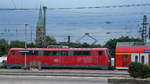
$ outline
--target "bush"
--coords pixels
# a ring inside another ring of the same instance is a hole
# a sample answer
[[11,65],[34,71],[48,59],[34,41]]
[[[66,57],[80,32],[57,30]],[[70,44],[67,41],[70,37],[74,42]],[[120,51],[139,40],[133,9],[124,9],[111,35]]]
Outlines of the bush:
[[145,64],[139,63],[131,62],[128,67],[129,68],[128,71],[131,77],[137,78],[135,77],[141,78],[145,78],[150,77],[150,66]]

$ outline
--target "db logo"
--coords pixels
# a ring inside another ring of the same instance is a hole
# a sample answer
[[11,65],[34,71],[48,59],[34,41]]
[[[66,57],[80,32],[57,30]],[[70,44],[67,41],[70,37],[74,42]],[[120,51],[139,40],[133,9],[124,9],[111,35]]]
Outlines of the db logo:
[[54,59],[54,62],[58,62],[59,60],[58,59]]

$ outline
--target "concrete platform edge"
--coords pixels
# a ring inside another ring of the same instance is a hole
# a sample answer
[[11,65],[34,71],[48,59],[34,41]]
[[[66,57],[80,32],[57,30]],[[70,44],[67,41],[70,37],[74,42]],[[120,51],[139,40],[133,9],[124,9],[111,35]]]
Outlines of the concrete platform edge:
[[109,84],[150,84],[150,79],[146,79],[132,78],[109,78],[108,81]]

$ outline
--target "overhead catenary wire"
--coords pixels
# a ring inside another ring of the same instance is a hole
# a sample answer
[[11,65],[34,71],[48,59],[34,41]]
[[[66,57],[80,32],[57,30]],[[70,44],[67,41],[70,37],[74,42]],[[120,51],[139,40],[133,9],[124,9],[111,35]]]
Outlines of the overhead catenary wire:
[[[150,6],[150,3],[144,3],[142,4],[129,4],[115,5],[101,6],[85,7],[81,7],[69,8],[49,8],[46,10],[60,10],[69,9],[67,10],[72,9],[91,9],[104,8],[117,8],[130,7],[137,7],[146,6]],[[16,8],[16,6],[13,0],[12,0],[13,4],[14,4],[15,8],[0,8],[0,10],[40,10],[37,8]]]

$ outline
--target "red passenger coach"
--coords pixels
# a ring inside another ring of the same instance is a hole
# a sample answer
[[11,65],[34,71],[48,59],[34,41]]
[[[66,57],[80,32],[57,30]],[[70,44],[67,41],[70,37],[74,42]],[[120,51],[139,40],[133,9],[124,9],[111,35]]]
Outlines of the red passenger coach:
[[[25,64],[25,56],[26,58],[26,63],[29,68],[30,63],[34,61],[38,61],[41,62],[41,66],[43,67],[47,67],[52,68],[52,67],[73,68],[92,68],[107,69],[110,65],[110,56],[107,48],[26,48],[28,49],[20,48],[11,48],[9,51],[7,61],[7,68],[19,67],[22,68]],[[26,57],[25,55],[26,53]]]
[[150,65],[150,56],[149,58],[150,54],[150,44],[148,43],[143,43],[127,42],[119,42],[121,43],[117,43],[116,50],[116,54],[115,59],[116,69],[128,69],[128,65],[132,62],[137,62]]

